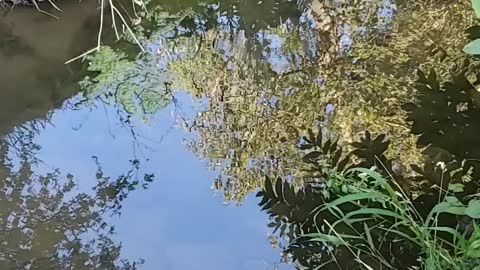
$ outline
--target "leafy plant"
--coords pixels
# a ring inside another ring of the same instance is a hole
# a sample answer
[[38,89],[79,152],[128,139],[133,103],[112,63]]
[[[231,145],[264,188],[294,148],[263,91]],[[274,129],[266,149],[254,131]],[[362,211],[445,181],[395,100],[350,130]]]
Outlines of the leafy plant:
[[[470,55],[479,55],[480,53],[480,39],[476,39],[465,45],[465,46],[463,50],[466,53]],[[479,17],[480,19],[480,0],[472,0],[472,6],[478,20]]]
[[[312,215],[317,215],[325,211],[335,215],[337,220],[324,223],[328,228],[326,233],[312,233],[295,239],[292,243],[296,245],[298,241],[309,241],[326,243],[337,247],[342,246],[346,248],[359,265],[382,265],[394,269],[404,269],[404,265],[400,267],[399,261],[414,263],[418,258],[419,264],[423,269],[473,269],[468,266],[474,261],[479,262],[479,249],[477,237],[478,232],[476,224],[472,221],[469,226],[473,226],[473,235],[464,235],[454,227],[444,226],[440,220],[440,215],[453,215],[473,219],[480,217],[478,208],[479,200],[470,200],[467,206],[461,202],[454,196],[453,191],[448,192],[440,197],[438,202],[431,210],[426,219],[422,219],[410,199],[404,194],[396,192],[391,182],[373,170],[356,168],[349,171],[345,176],[350,185],[357,187],[357,189],[348,189],[350,192],[322,206]],[[396,253],[392,246],[396,245],[398,250],[403,250],[402,254],[392,254],[394,259],[386,259],[389,253]],[[357,206],[354,210],[345,211],[346,205]],[[360,186],[356,183],[359,179],[367,185]],[[345,234],[345,228],[351,229]]]
[[[354,150],[346,155],[336,145],[336,141],[324,138],[321,131],[315,134],[310,129],[299,147],[306,151],[303,161],[310,165],[307,171],[310,176],[300,188],[293,183],[279,179],[274,182],[267,178],[265,188],[256,195],[263,198],[259,205],[270,215],[272,222],[268,225],[279,232],[278,236],[289,241],[285,252],[290,255],[300,268],[315,269],[339,269],[340,265],[349,269],[415,269],[410,267],[422,267],[422,269],[472,269],[479,261],[477,254],[478,245],[476,219],[480,218],[480,202],[471,186],[475,181],[463,172],[462,165],[453,160],[444,166],[437,165],[428,160],[423,168],[415,167],[418,172],[414,178],[426,180],[424,195],[415,197],[405,191],[397,180],[401,176],[394,173],[390,161],[384,155],[389,143],[382,134],[372,139],[369,131],[357,142],[352,143]],[[440,183],[437,177],[440,169]],[[344,157],[341,163],[339,156]]]

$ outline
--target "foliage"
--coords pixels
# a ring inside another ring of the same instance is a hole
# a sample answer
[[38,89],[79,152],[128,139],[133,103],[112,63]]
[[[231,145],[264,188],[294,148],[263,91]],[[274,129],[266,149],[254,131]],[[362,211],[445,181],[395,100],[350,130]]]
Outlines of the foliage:
[[0,269],[78,269],[95,270],[100,269],[131,270],[138,269],[142,261],[132,262],[121,257],[121,245],[112,239],[114,232],[114,227],[109,225],[105,215],[111,215],[119,212],[121,208],[121,201],[125,199],[130,191],[135,189],[141,185],[145,187],[153,177],[146,175],[144,181],[133,177],[138,173],[139,161],[132,161],[132,169],[115,179],[105,175],[101,165],[97,162],[96,184],[92,192],[81,192],[77,190],[75,177],[70,174],[64,175],[57,170],[43,174],[35,173],[36,162],[29,157],[30,153],[22,151],[19,170],[15,170],[7,157],[6,152],[9,148],[3,141],[1,145],[0,190],[0,199],[2,206],[0,213],[0,237],[5,240],[0,244]]
[[[470,55],[476,55],[480,54],[480,39],[476,39],[467,44],[463,49],[464,52]],[[476,0],[472,0],[472,6],[478,20],[479,17],[480,19],[480,1]]]
[[[233,35],[221,30],[207,32],[204,36],[204,44],[195,55],[170,63],[170,68],[175,74],[177,88],[188,90],[194,97],[208,100],[207,108],[201,110],[191,127],[198,135],[199,139],[191,145],[191,149],[204,158],[208,158],[215,167],[219,163],[223,174],[217,180],[218,186],[223,186],[226,200],[240,200],[244,195],[262,184],[258,176],[275,174],[296,176],[298,154],[295,148],[291,147],[298,137],[298,130],[303,130],[313,122],[331,125],[333,120],[325,112],[325,107],[332,103],[327,93],[336,93],[337,89],[324,89],[322,82],[323,78],[318,75],[317,67],[311,61],[310,57],[327,60],[316,41],[328,44],[332,49],[324,53],[338,53],[336,31],[344,17],[338,15],[338,21],[332,21],[329,11],[318,6],[315,14],[324,21],[324,29],[310,29],[308,25],[316,21],[311,21],[291,27],[283,25],[262,32],[263,39],[258,44],[243,36],[242,30]],[[270,55],[274,57],[285,57],[288,63],[281,69],[276,69],[268,59]],[[313,57],[307,53],[311,48],[302,39],[298,40],[298,32],[308,38],[308,42],[315,44]],[[279,49],[270,47],[272,39],[282,37],[282,44]],[[339,14],[351,12],[341,6]],[[258,59],[257,53],[265,56],[264,60]],[[335,102],[335,113],[341,109]],[[296,61],[303,63],[297,67]],[[375,6],[363,12],[371,11]],[[195,72],[202,69],[203,73]]]
[[[465,41],[464,30],[473,20],[473,16],[465,16],[470,8],[463,0],[453,5],[451,1],[404,1],[395,6],[376,1],[347,1],[340,5],[333,1],[317,1],[303,1],[299,4],[281,1],[245,2],[229,1],[214,5],[209,2],[166,2],[157,6],[138,27],[143,43],[159,45],[154,56],[127,61],[125,56],[107,56],[119,67],[110,67],[112,80],[98,77],[115,88],[126,70],[135,70],[136,62],[149,61],[155,63],[165,55],[169,57],[169,78],[175,89],[186,90],[202,104],[196,119],[183,124],[196,134],[196,140],[189,143],[189,148],[201,157],[209,160],[212,167],[221,171],[214,185],[223,191],[227,201],[241,201],[246,194],[262,185],[261,178],[265,175],[297,178],[301,177],[299,151],[293,146],[302,132],[313,123],[321,128],[327,127],[329,133],[340,135],[338,144],[345,145],[357,140],[363,130],[370,130],[374,135],[388,133],[392,146],[387,149],[386,155],[404,165],[421,164],[423,160],[422,149],[429,145],[417,140],[418,133],[411,134],[411,115],[403,110],[405,104],[414,103],[422,97],[416,86],[416,70],[433,68],[442,82],[452,78],[451,66],[457,66],[466,58],[460,51]],[[127,112],[141,111],[131,97],[142,87],[129,79],[120,100]],[[105,88],[89,79],[84,85],[95,93],[105,93]],[[269,16],[257,17],[247,12],[258,9]],[[169,96],[160,90],[154,97]],[[164,106],[155,105],[151,113]],[[407,165],[408,173],[414,173]]]
[[[138,27],[142,43],[156,45],[153,54],[144,54],[133,61],[107,48],[92,59],[90,70],[97,76],[88,79],[82,84],[87,96],[119,101],[128,113],[141,113],[138,100],[162,100],[158,104],[152,101],[147,112],[156,112],[170,97],[161,84],[154,81],[147,97],[138,95],[145,83],[139,84],[131,73],[143,74],[167,55],[172,76],[151,72],[162,81],[172,81],[176,89],[185,89],[196,98],[207,100],[208,104],[193,122],[184,124],[199,136],[189,147],[203,158],[209,158],[213,167],[221,166],[221,175],[216,182],[218,187],[223,186],[226,199],[239,201],[249,192],[262,185],[258,180],[261,176],[273,174],[298,176],[298,151],[290,146],[298,137],[298,130],[304,130],[314,122],[329,128],[330,132],[342,135],[340,145],[354,141],[361,130],[368,129],[378,134],[386,131],[394,137],[388,155],[397,157],[405,164],[421,161],[421,154],[416,148],[416,137],[410,134],[405,114],[400,111],[401,105],[412,101],[415,96],[411,72],[418,64],[402,72],[393,72],[404,65],[407,60],[389,65],[390,69],[384,68],[398,51],[402,53],[401,60],[416,56],[407,52],[413,43],[400,44],[401,39],[391,39],[392,46],[379,44],[378,38],[389,33],[391,15],[377,16],[378,12],[390,7],[376,1],[363,0],[351,5],[337,5],[333,2],[305,1],[298,5],[282,1],[252,2],[212,5],[208,2],[182,4],[166,2],[156,7]],[[244,11],[258,10],[269,16],[258,17]],[[372,48],[376,54],[363,52],[365,47]],[[353,46],[343,45],[344,40],[354,41]],[[425,6],[429,12],[437,6]],[[333,107],[333,111],[327,112],[327,106]],[[142,69],[137,67],[137,63],[143,63]],[[415,20],[424,20],[419,15]],[[279,38],[281,45],[275,45]],[[404,38],[410,33],[402,33]]]
[[[355,89],[355,91],[324,91],[326,98],[336,105],[336,118],[332,123],[332,128],[342,134],[347,141],[354,141],[358,133],[366,129],[376,134],[387,132],[391,137],[394,145],[386,155],[399,159],[404,164],[420,163],[422,158],[416,144],[416,136],[411,135],[406,113],[401,108],[406,103],[414,103],[418,96],[415,84],[417,68],[435,69],[439,80],[449,80],[452,76],[452,67],[461,65],[466,57],[460,51],[466,39],[464,32],[470,25],[474,17],[469,15],[469,6],[463,1],[455,1],[455,5],[449,1],[407,1],[402,5],[398,5],[388,30],[379,35],[353,41],[347,62],[337,63],[336,68],[320,72],[326,77],[325,89]],[[350,64],[353,59],[356,64]]]
[[[431,181],[427,192],[434,192],[432,196],[420,196],[413,198],[402,186],[399,180],[402,175],[397,174],[383,153],[387,150],[388,143],[383,135],[372,139],[367,132],[360,142],[354,144],[356,149],[350,154],[357,157],[352,163],[339,162],[337,145],[332,158],[331,139],[322,144],[322,135],[311,136],[302,149],[318,148],[305,154],[303,160],[312,166],[314,170],[308,170],[310,177],[304,186],[299,188],[280,178],[274,184],[267,178],[264,189],[256,195],[262,199],[259,205],[268,212],[273,222],[269,226],[279,230],[279,236],[287,239],[288,245],[285,250],[299,266],[309,269],[361,269],[365,267],[369,269],[413,269],[418,266],[424,269],[472,269],[479,262],[478,251],[478,227],[474,220],[478,217],[477,187],[473,190],[466,186],[470,184],[462,177],[458,182],[448,177],[456,171],[437,165],[442,170],[445,184],[436,182],[436,178],[431,175],[423,175]],[[469,181],[478,182],[477,178]]]
[[80,83],[87,101],[98,99],[108,103],[119,103],[127,113],[132,115],[143,116],[157,112],[160,109],[168,105],[171,100],[171,94],[167,88],[168,80],[167,74],[162,70],[158,59],[150,54],[141,54],[138,58],[133,61],[128,59],[124,53],[117,52],[108,47],[104,47],[99,52],[92,56],[86,57],[89,62],[88,70],[92,77],[88,76]]

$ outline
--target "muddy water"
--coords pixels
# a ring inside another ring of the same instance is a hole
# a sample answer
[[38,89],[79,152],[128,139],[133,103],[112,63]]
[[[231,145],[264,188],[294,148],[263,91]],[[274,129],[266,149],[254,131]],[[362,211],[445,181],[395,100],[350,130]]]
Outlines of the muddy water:
[[77,63],[65,66],[64,62],[93,47],[95,43],[94,37],[98,26],[98,11],[96,3],[90,1],[80,4],[75,1],[67,1],[59,4],[60,12],[47,5],[41,5],[42,9],[59,17],[56,19],[39,12],[29,7],[17,7],[12,10],[2,10],[2,16],[0,20],[0,65],[2,69],[0,76],[0,132],[4,134],[14,125],[20,124],[33,119],[46,116],[49,110],[61,106],[64,100],[77,93],[76,81],[82,77],[81,66]]

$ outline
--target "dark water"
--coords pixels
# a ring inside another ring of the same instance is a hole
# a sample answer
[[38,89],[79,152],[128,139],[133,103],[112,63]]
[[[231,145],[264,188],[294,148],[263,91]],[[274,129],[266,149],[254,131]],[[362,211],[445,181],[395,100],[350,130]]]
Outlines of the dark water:
[[[445,33],[436,37],[453,51],[445,63],[426,60],[418,53],[431,45],[417,42],[425,36],[410,33],[403,39],[412,42],[405,45],[391,36],[406,26],[394,22],[395,16],[405,16],[404,6],[387,1],[363,1],[355,8],[349,8],[348,1],[236,1],[192,1],[155,1],[148,4],[149,13],[133,29],[143,49],[143,54],[127,31],[125,41],[115,42],[110,13],[105,11],[103,43],[109,47],[83,61],[65,62],[96,46],[100,12],[96,1],[67,1],[59,3],[62,13],[47,4],[40,6],[57,16],[59,20],[28,7],[4,8],[0,23],[0,130],[2,161],[0,168],[0,269],[294,269],[293,265],[285,263],[267,225],[270,219],[258,207],[254,192],[261,188],[265,176],[280,176],[289,179],[297,179],[301,154],[295,146],[300,132],[311,127],[326,127],[334,134],[342,134],[345,145],[366,129],[389,135],[394,145],[388,154],[403,164],[421,162],[423,147],[435,145],[432,155],[440,161],[454,157],[471,160],[480,158],[472,145],[478,145],[477,109],[443,111],[443,107],[429,107],[429,99],[414,100],[413,70],[421,65],[439,67],[438,80],[454,61],[459,61],[456,29],[446,32],[434,25],[438,10],[432,7],[433,20],[419,19],[418,25],[432,24],[430,30]],[[448,21],[464,20],[457,28],[466,28],[472,21],[461,17],[461,4]],[[438,104],[450,100],[468,103],[463,96],[446,96],[437,92]],[[382,48],[392,49],[398,56],[382,55]],[[457,140],[465,141],[465,147],[454,146]],[[385,78],[395,78],[394,83],[384,83]],[[435,35],[424,34],[435,42]]]

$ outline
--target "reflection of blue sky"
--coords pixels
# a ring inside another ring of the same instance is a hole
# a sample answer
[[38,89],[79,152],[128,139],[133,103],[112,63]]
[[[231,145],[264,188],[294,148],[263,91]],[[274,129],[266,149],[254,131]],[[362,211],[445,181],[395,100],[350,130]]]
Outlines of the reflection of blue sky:
[[[136,131],[145,138],[139,140],[152,149],[136,148],[137,156],[150,158],[149,162],[142,167],[143,170],[156,172],[156,181],[146,190],[135,190],[125,202],[121,217],[112,219],[117,231],[116,238],[122,242],[125,256],[132,259],[143,257],[146,261],[144,269],[200,269],[272,269],[272,264],[279,261],[279,250],[272,249],[267,240],[267,218],[256,205],[256,199],[252,196],[241,206],[223,206],[220,196],[216,197],[210,187],[215,173],[208,171],[205,162],[198,160],[193,154],[186,151],[182,143],[183,131],[176,129],[170,130],[173,119],[171,113],[172,108],[168,108],[156,118],[150,126],[139,124]],[[87,110],[75,111],[64,111],[53,114],[52,125],[35,139],[43,147],[38,156],[50,166],[60,168],[62,172],[74,174],[82,192],[93,185],[92,179],[96,168],[90,156],[97,155],[107,175],[120,174],[127,170],[128,160],[133,157],[132,137],[118,122],[113,111],[100,106],[91,112]],[[72,129],[81,125],[79,130]]]
[[287,71],[292,66],[284,51],[282,45],[283,47],[284,40],[279,36],[274,34],[264,33],[259,33],[259,39],[267,40],[268,44],[262,53],[264,58],[268,61],[272,70],[277,73],[281,73]]

